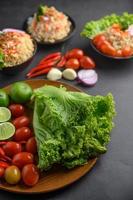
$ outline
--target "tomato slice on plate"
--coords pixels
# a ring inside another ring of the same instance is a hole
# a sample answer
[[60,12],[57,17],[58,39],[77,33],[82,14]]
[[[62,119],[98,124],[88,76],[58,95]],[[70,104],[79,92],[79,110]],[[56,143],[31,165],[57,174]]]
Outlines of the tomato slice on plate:
[[122,57],[122,50],[120,49],[116,51],[116,57]]
[[98,48],[100,48],[103,43],[106,39],[104,35],[102,34],[98,34],[100,35],[95,36],[93,40],[94,45]]
[[133,51],[132,51],[130,46],[126,46],[123,50],[122,48],[122,54],[125,58],[126,57],[133,55]]
[[114,47],[107,41],[104,41],[100,48],[101,51],[106,54],[112,56],[116,56],[116,51]]

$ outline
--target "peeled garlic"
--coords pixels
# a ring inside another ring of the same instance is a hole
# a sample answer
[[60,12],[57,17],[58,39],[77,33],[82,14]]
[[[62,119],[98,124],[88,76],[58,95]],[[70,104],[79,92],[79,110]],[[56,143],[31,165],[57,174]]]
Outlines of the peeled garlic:
[[52,68],[47,75],[47,78],[50,80],[55,81],[61,79],[62,75],[62,73],[59,69],[55,68]]
[[65,79],[70,80],[75,80],[77,76],[77,74],[75,70],[68,68],[64,70],[62,74]]

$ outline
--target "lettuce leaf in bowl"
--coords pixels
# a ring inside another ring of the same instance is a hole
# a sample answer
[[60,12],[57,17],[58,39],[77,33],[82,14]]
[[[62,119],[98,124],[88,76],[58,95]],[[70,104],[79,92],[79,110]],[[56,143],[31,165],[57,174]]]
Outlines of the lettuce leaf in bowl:
[[0,49],[0,68],[3,68],[4,66],[4,55]]
[[102,32],[107,28],[112,25],[116,23],[116,24],[120,24],[121,25],[123,29],[127,29],[129,26],[129,25],[133,24],[133,14],[130,14],[126,12],[125,11],[122,15],[118,15],[113,13],[113,14],[105,16],[102,18],[98,20],[87,22],[84,27],[82,33],[81,31],[81,36],[86,37],[91,39],[98,34]]
[[62,87],[58,88],[53,86],[45,86],[35,90],[34,93],[34,99],[35,103],[34,108],[33,125],[37,142],[38,149],[39,161],[38,167],[42,170],[46,170],[58,163],[68,168],[72,168],[76,166],[85,164],[88,160],[90,158],[94,157],[107,151],[107,147],[106,146],[110,140],[110,132],[114,125],[112,121],[115,114],[115,105],[112,94],[108,94],[107,96],[91,96],[85,93],[66,91],[66,88]]

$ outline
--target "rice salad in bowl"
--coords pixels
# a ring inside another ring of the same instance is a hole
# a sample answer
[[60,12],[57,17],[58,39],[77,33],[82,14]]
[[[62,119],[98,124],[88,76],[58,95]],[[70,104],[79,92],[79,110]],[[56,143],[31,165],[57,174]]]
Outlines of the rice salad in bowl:
[[0,67],[4,69],[5,68],[10,68],[23,63],[30,59],[33,56],[34,52],[34,43],[30,35],[29,35],[23,31],[21,31],[14,29],[4,29],[4,30],[0,32]]
[[57,10],[55,7],[39,6],[37,13],[34,13],[33,17],[29,17],[27,24],[28,27],[27,28],[28,33],[30,33],[35,40],[40,43],[54,43],[66,37],[67,37],[71,30],[71,25],[72,27],[71,21],[70,21],[68,16],[67,16],[63,13]]
[[116,59],[121,59],[123,60],[133,58],[133,14],[132,14],[125,12],[121,15],[113,14],[105,16],[100,19],[93,21],[89,21],[84,27],[83,31],[81,32],[81,36],[85,37],[90,39],[89,40],[90,44],[97,53],[106,57]]

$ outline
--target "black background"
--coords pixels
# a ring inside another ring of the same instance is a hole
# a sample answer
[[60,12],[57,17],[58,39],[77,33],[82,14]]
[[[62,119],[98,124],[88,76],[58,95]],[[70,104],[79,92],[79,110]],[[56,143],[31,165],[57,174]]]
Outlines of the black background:
[[101,17],[107,14],[111,14],[113,12],[119,14],[125,11],[132,13],[133,9],[133,0],[63,0],[47,0],[49,1],[31,0],[20,1],[18,0],[0,0],[0,30],[9,27],[21,29],[25,18],[31,14],[36,10],[38,4],[42,3],[55,6],[60,10],[64,11],[74,18],[78,27],[74,37],[66,43],[50,47],[40,46],[33,61],[23,73],[17,74],[14,76],[7,76],[0,74],[0,88],[16,81],[25,79],[25,75],[29,70],[30,68],[34,67],[43,56],[47,54],[62,49],[60,48],[70,49],[74,47],[81,47],[90,55],[95,59],[97,66],[97,71],[99,75],[99,80],[96,86],[92,88],[86,88],[81,86],[74,82],[70,82],[68,83],[73,84],[85,91],[91,94],[99,94],[104,95],[112,91],[116,101],[117,116],[115,120],[116,126],[111,133],[112,139],[108,147],[108,151],[105,155],[101,156],[93,170],[77,182],[62,190],[53,193],[30,196],[19,195],[1,191],[0,194],[0,200],[14,199],[19,200],[24,199],[26,200],[30,198],[39,200],[43,199],[56,200],[127,200],[133,200],[133,131],[132,127],[133,123],[133,68],[133,60],[127,61],[117,61],[107,60],[95,54],[89,46],[88,40],[81,38],[79,34],[87,21]]

